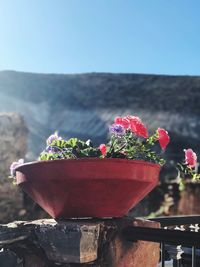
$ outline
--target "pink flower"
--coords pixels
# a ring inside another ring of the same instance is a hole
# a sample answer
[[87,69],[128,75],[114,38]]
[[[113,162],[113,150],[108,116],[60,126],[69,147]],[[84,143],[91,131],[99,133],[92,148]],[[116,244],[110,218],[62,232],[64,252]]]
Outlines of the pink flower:
[[103,156],[107,155],[106,154],[107,149],[105,144],[101,144],[99,147],[100,150]]
[[14,176],[15,174],[15,169],[21,165],[24,164],[24,159],[19,159],[18,162],[13,162],[10,167],[10,172],[11,176]]
[[191,149],[184,149],[185,155],[185,165],[186,163],[189,167],[194,168],[196,166],[197,162],[197,156],[195,152]]
[[167,146],[170,140],[170,138],[167,131],[162,128],[158,128],[157,130],[158,136],[158,140],[160,145],[163,150],[166,149]]
[[143,123],[140,118],[135,116],[130,116],[130,115],[126,117],[125,117],[128,121],[129,119],[131,131],[136,134],[136,135],[141,137],[148,138],[148,131],[146,127]]
[[125,116],[124,118],[120,117],[116,117],[114,123],[115,121],[115,124],[121,125],[125,128],[123,129],[128,129],[130,126],[130,122]]

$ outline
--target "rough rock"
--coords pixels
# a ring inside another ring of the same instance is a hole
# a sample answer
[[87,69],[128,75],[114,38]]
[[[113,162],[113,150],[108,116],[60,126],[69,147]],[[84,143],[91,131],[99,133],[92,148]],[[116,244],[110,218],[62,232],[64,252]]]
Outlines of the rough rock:
[[18,159],[23,158],[24,158],[27,151],[27,128],[25,123],[23,119],[20,115],[13,113],[0,113],[0,137],[1,135],[0,142],[0,181],[8,177],[9,173],[9,168],[12,162],[14,161],[18,161]]
[[[144,267],[155,267],[158,265],[159,259],[159,244],[157,243],[141,241],[137,241],[137,242],[133,244],[127,241],[125,241],[121,235],[118,235],[110,242],[107,253],[107,258],[108,266],[111,267],[139,267],[137,266]],[[156,226],[155,222],[152,222],[152,225],[149,221],[141,220],[135,220],[133,223],[134,226],[145,227],[152,227],[154,228],[159,227],[158,223]]]
[[0,167],[0,223],[11,221],[17,218],[20,218],[20,214],[22,215],[24,207],[23,206],[23,195],[17,186],[13,186],[12,181],[7,178],[11,174],[9,169],[12,162],[25,157],[27,146],[27,129],[25,123],[23,119],[20,115],[12,113],[0,113]]
[[121,234],[121,230],[130,225],[159,228],[159,223],[147,221],[140,219],[135,219],[121,218],[123,219],[105,220],[74,220],[62,221],[57,222],[53,219],[47,220],[41,220],[29,222],[16,222],[5,225],[0,225],[0,248],[2,248],[0,255],[0,267],[7,267],[8,261],[13,263],[8,267],[52,267],[61,266],[70,267],[74,266],[79,267],[130,267],[156,267],[159,260],[159,244],[141,241],[133,242],[126,241]]
[[176,202],[177,208],[176,213],[182,215],[187,215],[200,214],[200,205],[199,207],[200,199],[200,183],[187,183],[184,190],[180,193],[180,198],[178,202],[177,204]]

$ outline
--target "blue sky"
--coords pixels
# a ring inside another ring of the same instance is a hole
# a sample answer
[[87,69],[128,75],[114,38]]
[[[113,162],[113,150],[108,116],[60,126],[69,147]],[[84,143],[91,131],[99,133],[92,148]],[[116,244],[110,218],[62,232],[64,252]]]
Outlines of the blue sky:
[[0,0],[0,70],[8,69],[31,72],[54,73],[112,72],[121,73],[143,73],[200,75],[200,0],[194,0],[79,0]]

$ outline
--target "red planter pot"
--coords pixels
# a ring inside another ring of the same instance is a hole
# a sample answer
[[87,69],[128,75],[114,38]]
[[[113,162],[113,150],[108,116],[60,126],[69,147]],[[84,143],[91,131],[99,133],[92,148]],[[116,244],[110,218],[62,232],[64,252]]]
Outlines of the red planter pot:
[[17,184],[36,202],[48,213],[55,218],[97,217],[122,217],[151,191],[157,185],[159,176],[160,169],[159,165],[142,161],[119,159],[109,159],[86,158],[82,159],[45,161],[41,161],[24,164],[20,166],[16,169],[16,174]]

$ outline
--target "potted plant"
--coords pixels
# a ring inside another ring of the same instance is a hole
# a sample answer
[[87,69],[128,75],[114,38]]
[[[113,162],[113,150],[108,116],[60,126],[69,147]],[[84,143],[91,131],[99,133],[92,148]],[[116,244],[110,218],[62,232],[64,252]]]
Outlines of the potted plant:
[[162,157],[162,153],[158,153],[158,144],[163,152],[165,150],[170,140],[168,133],[163,128],[158,128],[153,135],[149,135],[147,128],[139,117],[132,116],[116,117],[114,123],[109,127],[110,135],[110,141],[106,144],[102,144],[98,147],[94,147],[89,139],[86,142],[73,138],[66,140],[58,136],[58,132],[52,135],[47,139],[47,147],[40,155],[38,161],[29,163],[16,162],[11,165],[11,173],[17,183],[26,192],[45,210],[54,218],[91,217],[120,217],[124,215],[150,192],[158,184],[160,168],[165,162]]
[[199,204],[200,200],[200,175],[198,171],[197,154],[191,149],[186,149],[184,150],[185,154],[185,158],[184,162],[180,164],[179,162],[177,165],[178,173],[177,182],[179,185],[180,198],[177,204],[177,213],[180,214],[188,215],[195,214],[199,214],[200,212]]

